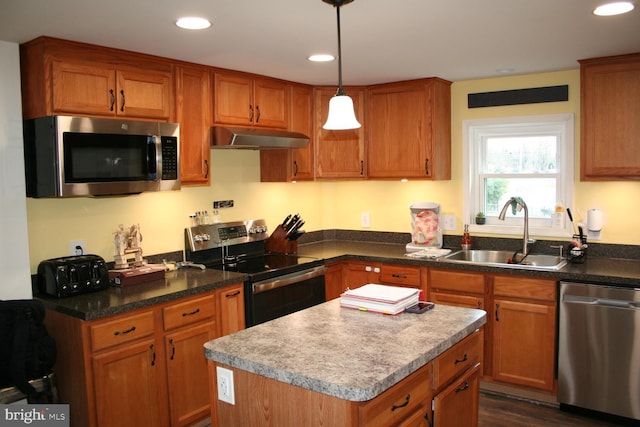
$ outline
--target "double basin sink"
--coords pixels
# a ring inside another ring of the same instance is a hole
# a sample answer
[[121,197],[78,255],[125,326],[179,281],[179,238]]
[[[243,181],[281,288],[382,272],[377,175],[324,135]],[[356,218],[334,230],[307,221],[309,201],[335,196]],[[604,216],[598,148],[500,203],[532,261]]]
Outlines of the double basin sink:
[[548,270],[552,271],[559,270],[565,266],[567,262],[564,258],[552,255],[536,254],[529,254],[521,263],[514,263],[510,261],[515,254],[510,251],[488,250],[464,250],[455,252],[438,259],[447,262],[473,264],[478,265],[537,270]]

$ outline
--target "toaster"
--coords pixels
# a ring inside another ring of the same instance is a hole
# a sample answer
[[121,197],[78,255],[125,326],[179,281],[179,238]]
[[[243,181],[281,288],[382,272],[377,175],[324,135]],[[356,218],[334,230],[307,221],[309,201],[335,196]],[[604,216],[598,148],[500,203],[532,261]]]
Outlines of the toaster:
[[109,285],[109,279],[107,265],[102,257],[95,255],[80,255],[51,259],[43,261],[38,266],[37,282],[39,293],[61,298],[106,289]]

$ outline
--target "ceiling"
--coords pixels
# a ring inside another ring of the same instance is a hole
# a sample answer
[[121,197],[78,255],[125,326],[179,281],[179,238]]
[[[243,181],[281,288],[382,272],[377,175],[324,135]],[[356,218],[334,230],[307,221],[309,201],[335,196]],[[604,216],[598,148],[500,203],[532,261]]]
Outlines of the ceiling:
[[[496,70],[510,69],[509,74],[524,74],[578,68],[577,59],[640,52],[640,7],[625,15],[613,17],[596,17],[591,12],[602,0],[357,0],[340,9],[342,32],[343,78],[345,85],[363,85],[434,76],[456,81],[505,75]],[[321,0],[108,0],[0,0],[0,40],[21,43],[42,35],[80,41],[225,68],[252,72],[298,82],[319,85],[337,85],[337,61],[326,63],[311,63],[306,58],[313,53],[337,53],[336,9]],[[202,15],[213,21],[213,28],[192,33],[178,28],[174,24],[178,16]]]

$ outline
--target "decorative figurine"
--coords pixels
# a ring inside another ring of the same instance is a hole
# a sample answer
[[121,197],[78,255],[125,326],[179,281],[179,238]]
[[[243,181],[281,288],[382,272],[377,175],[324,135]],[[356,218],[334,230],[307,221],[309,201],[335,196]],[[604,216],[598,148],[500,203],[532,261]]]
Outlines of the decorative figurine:
[[114,241],[116,252],[115,257],[115,269],[123,269],[142,266],[144,263],[142,256],[142,249],[140,245],[142,237],[139,224],[133,224],[127,231],[121,223],[114,234],[115,236]]

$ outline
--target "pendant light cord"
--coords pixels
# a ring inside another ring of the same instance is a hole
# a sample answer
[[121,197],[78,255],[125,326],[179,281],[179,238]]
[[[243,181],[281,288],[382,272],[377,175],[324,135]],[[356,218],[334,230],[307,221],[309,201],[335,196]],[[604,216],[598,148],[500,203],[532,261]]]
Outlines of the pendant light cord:
[[340,15],[340,6],[336,6],[337,14],[337,18],[338,40],[338,55],[339,77],[339,82],[338,89],[335,96],[344,96],[345,94],[343,89],[342,76],[342,63],[341,42],[341,38]]

